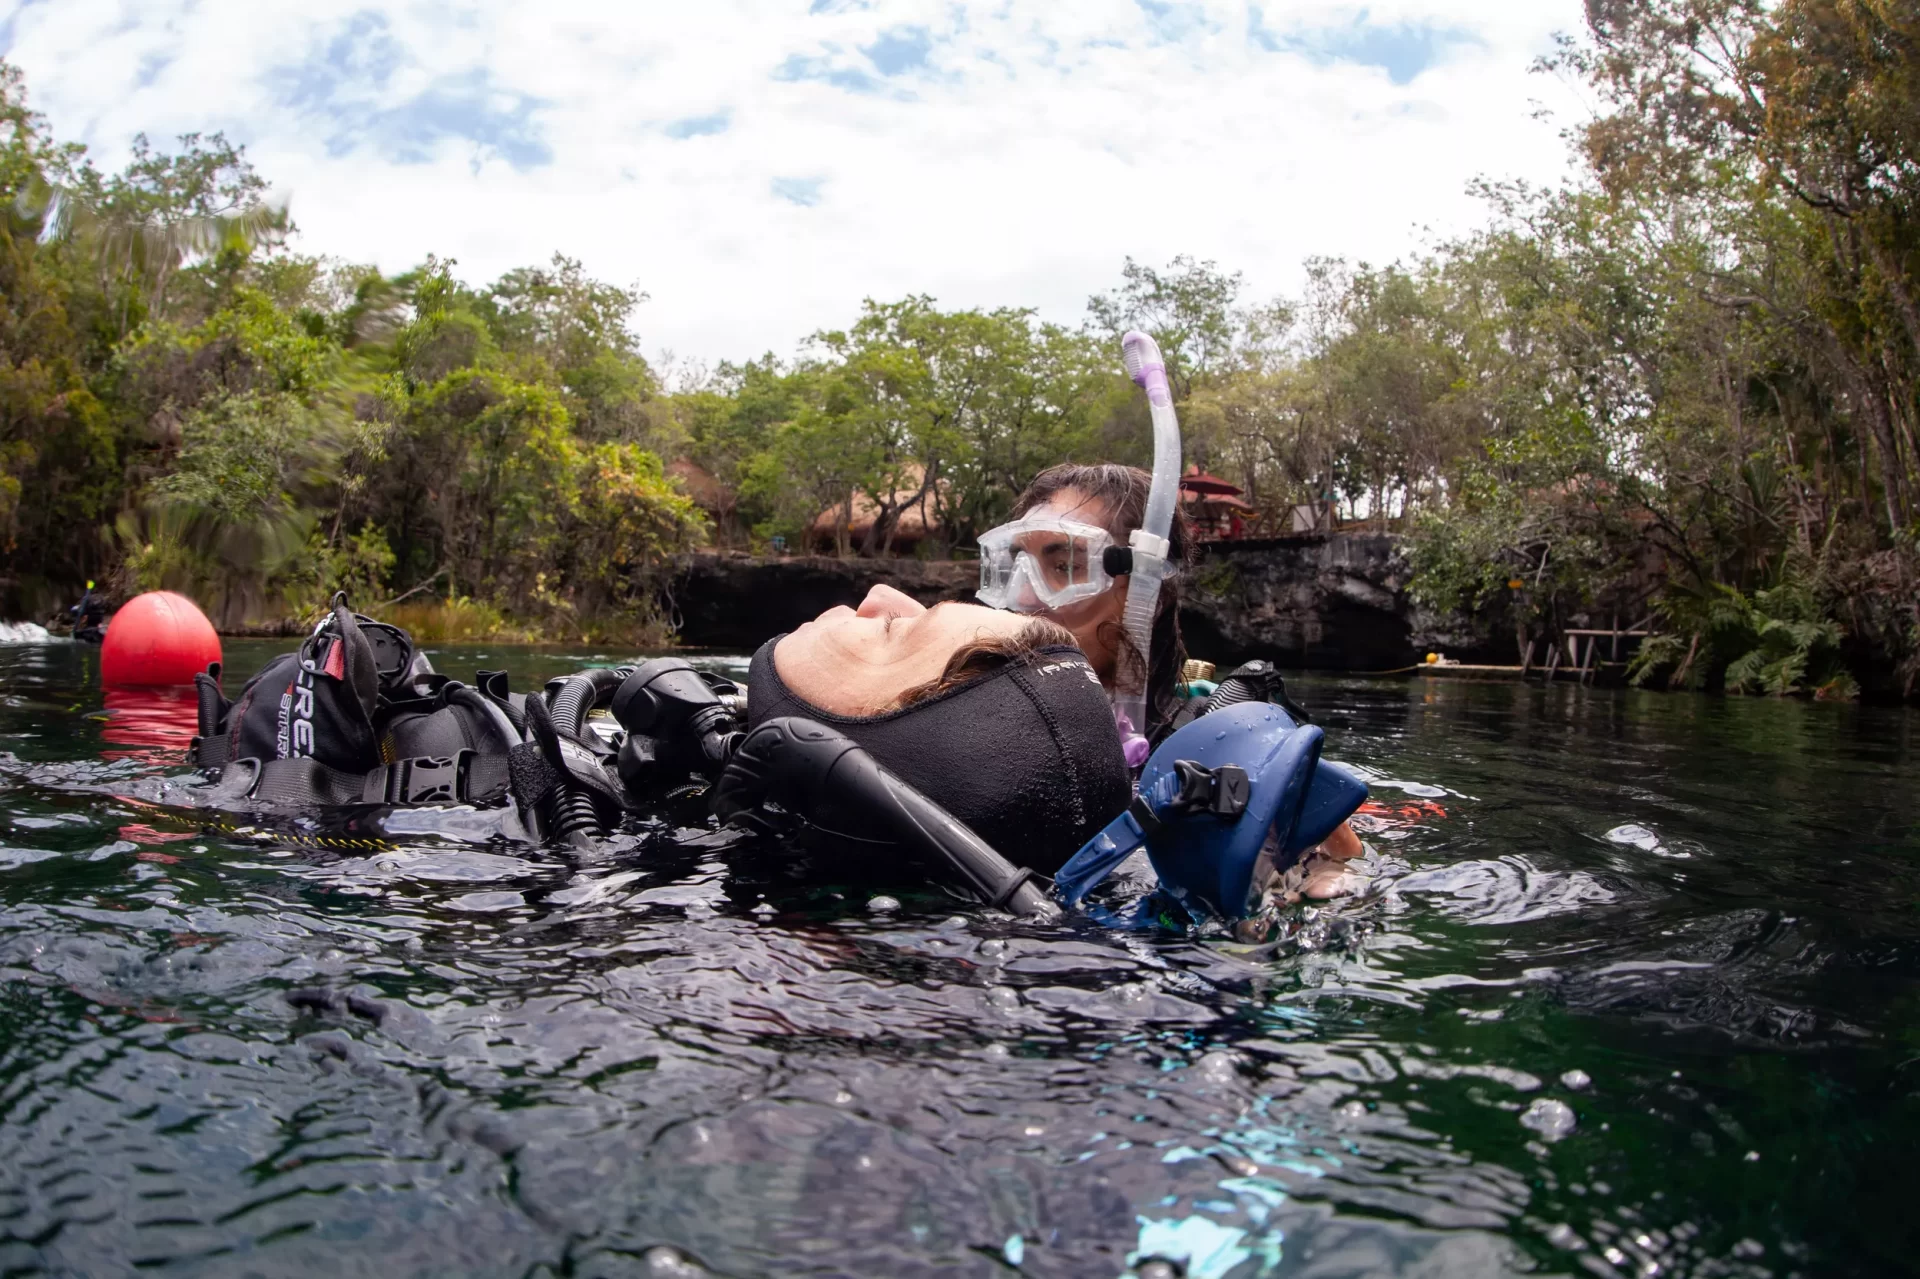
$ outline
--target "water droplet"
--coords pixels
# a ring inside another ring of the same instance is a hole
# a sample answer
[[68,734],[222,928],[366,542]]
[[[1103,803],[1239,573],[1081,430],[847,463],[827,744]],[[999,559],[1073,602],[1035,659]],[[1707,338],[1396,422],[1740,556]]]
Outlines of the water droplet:
[[853,1096],[849,1091],[841,1090],[835,1093],[833,1097],[834,1103],[838,1105],[847,1105],[853,1100]]
[[898,911],[901,903],[893,897],[882,895],[873,897],[867,904],[867,909],[874,913],[888,913]]
[[989,1005],[996,1010],[1009,1013],[1019,1008],[1021,1001],[1017,992],[1007,987],[994,987],[988,991],[986,998]]
[[1592,1083],[1591,1077],[1584,1071],[1577,1069],[1569,1069],[1560,1076],[1560,1082],[1569,1089],[1577,1091],[1590,1087]]
[[1195,1069],[1200,1078],[1211,1084],[1223,1084],[1232,1082],[1238,1075],[1238,1061],[1232,1053],[1218,1050],[1205,1053],[1195,1064]]
[[977,951],[981,956],[991,958],[998,957],[1004,954],[1009,947],[1004,939],[992,938],[981,943]]
[[1364,1119],[1368,1113],[1364,1103],[1356,1099],[1348,1101],[1339,1107],[1336,1113],[1342,1118],[1348,1120]]
[[1162,1259],[1154,1258],[1139,1263],[1133,1273],[1139,1279],[1180,1279],[1182,1272],[1174,1264]]
[[1563,1102],[1549,1098],[1539,1098],[1534,1101],[1520,1117],[1521,1124],[1539,1133],[1549,1140],[1559,1140],[1575,1128],[1577,1121],[1574,1111]]
[[1748,1151],[1744,1157],[1745,1162],[1758,1162],[1761,1157],[1759,1151]]
[[1024,1255],[1024,1239],[1017,1233],[1008,1238],[1003,1248],[1003,1255],[1007,1263],[1012,1266],[1018,1267],[1023,1263]]
[[1576,1232],[1566,1223],[1558,1223],[1549,1229],[1546,1234],[1547,1241],[1554,1246],[1566,1250],[1577,1250],[1584,1247],[1584,1242]]
[[752,908],[751,913],[756,916],[764,918],[773,916],[776,912],[776,908],[769,903],[764,901]]
[[705,1269],[672,1247],[662,1245],[647,1249],[641,1256],[642,1273],[650,1279],[701,1279],[709,1274]]

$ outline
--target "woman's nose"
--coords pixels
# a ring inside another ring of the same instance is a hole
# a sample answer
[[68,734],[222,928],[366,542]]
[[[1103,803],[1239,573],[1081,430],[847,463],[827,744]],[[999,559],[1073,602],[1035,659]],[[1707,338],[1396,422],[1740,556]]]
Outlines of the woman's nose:
[[882,584],[872,587],[856,611],[859,616],[865,618],[905,618],[917,616],[926,612],[927,608],[897,589]]

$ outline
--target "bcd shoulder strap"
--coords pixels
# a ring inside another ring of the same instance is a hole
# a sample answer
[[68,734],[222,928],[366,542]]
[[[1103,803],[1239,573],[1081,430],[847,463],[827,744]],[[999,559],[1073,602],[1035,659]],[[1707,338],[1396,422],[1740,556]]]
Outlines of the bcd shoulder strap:
[[511,756],[524,748],[516,747],[512,753],[484,754],[463,750],[451,755],[410,757],[359,774],[337,770],[309,757],[234,762],[254,765],[256,777],[244,793],[259,802],[282,807],[355,804],[394,806],[465,803],[484,805],[500,801],[511,790],[515,771]]

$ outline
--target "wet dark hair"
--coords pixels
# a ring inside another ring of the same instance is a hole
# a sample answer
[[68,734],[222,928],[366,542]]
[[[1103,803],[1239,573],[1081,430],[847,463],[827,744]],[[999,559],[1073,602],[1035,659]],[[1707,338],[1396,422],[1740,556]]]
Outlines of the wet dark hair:
[[1040,650],[1050,647],[1079,647],[1075,638],[1064,626],[1042,618],[1035,618],[1015,634],[977,641],[958,649],[948,661],[940,676],[903,694],[897,705],[903,709],[937,697],[1014,662],[1032,662],[1040,658]]
[[[1060,492],[1071,489],[1104,506],[1108,513],[1107,532],[1123,546],[1131,532],[1142,524],[1152,482],[1150,471],[1118,463],[1093,464],[1059,464],[1040,473],[1017,498],[1011,515],[1016,519],[1050,502]],[[1176,691],[1186,657],[1178,620],[1181,592],[1181,573],[1191,567],[1193,550],[1192,527],[1177,501],[1169,534],[1169,564],[1175,573],[1161,582],[1151,636],[1152,652],[1147,681],[1148,724],[1145,734],[1151,738],[1179,707]],[[1140,659],[1130,638],[1118,621],[1103,623],[1099,637],[1116,651],[1119,661],[1137,664]]]

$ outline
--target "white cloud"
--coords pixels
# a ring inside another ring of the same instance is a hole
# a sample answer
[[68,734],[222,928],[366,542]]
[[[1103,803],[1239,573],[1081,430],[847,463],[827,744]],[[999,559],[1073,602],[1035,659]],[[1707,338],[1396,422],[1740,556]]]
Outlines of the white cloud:
[[1077,320],[1088,294],[1111,286],[1126,254],[1156,264],[1185,251],[1243,270],[1259,295],[1295,288],[1302,258],[1319,253],[1388,260],[1481,217],[1464,187],[1477,174],[1550,180],[1566,166],[1556,127],[1531,118],[1535,98],[1569,118],[1576,108],[1563,85],[1527,72],[1554,32],[1579,25],[1580,0],[1263,0],[606,0],[602,3],[262,3],[258,0],[31,0],[0,11],[0,36],[59,135],[87,142],[103,165],[118,164],[132,135],[225,130],[292,199],[305,248],[400,269],[435,251],[476,282],[563,250],[598,275],[650,291],[638,321],[649,347],[712,359],[791,351],[805,332],[850,320],[862,297],[928,292],[950,305],[1033,305],[1050,318]]

